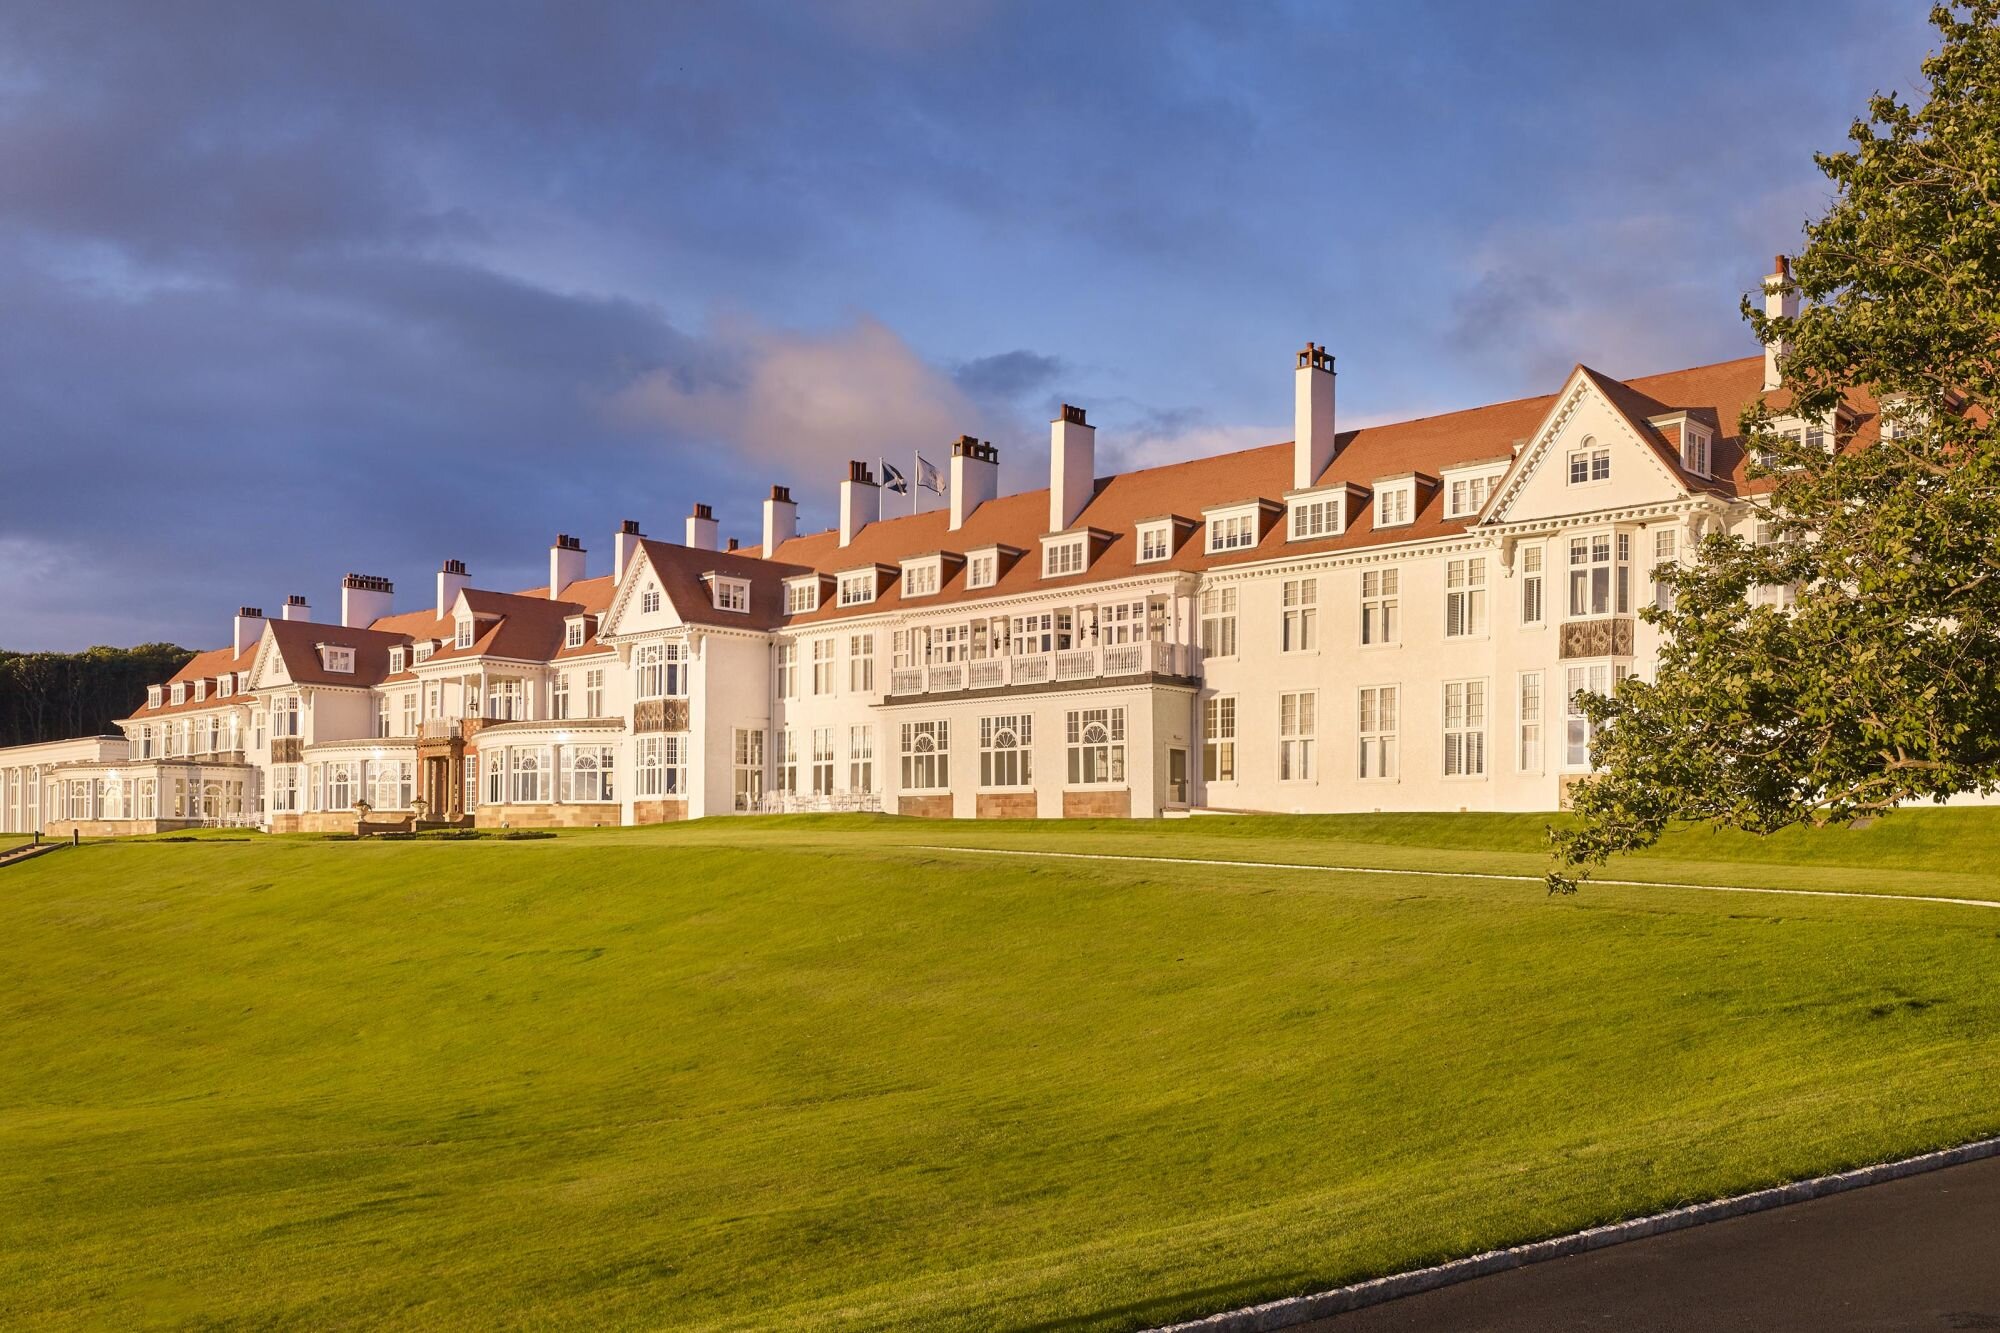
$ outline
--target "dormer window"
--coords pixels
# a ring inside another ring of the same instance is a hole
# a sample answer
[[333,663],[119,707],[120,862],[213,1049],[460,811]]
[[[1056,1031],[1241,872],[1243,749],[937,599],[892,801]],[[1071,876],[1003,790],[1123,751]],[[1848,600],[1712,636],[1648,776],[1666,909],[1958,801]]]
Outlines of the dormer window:
[[406,650],[400,646],[394,646],[389,651],[389,669],[391,674],[402,673],[406,668]]
[[712,582],[713,603],[716,609],[737,613],[747,613],[749,609],[750,582],[746,579],[715,576]]
[[903,565],[903,596],[908,597],[917,597],[937,594],[940,586],[941,562],[934,558],[910,563]]
[[174,683],[171,687],[171,704],[176,705],[184,704],[187,697],[187,688],[185,683]]
[[968,557],[966,584],[968,588],[985,588],[993,586],[997,581],[997,552],[974,553]]
[[354,669],[355,655],[353,648],[333,645],[322,645],[324,668],[331,673],[353,674]]
[[844,607],[872,603],[876,596],[876,573],[872,570],[841,574],[838,583],[839,604]]
[[1681,456],[1684,469],[1705,478],[1711,474],[1711,440],[1707,431],[1690,422],[1684,424]]
[[1343,531],[1343,493],[1335,493],[1311,498],[1304,498],[1292,501],[1289,510],[1289,540],[1297,541],[1337,536]]
[[468,649],[472,647],[474,642],[474,620],[468,616],[457,620],[456,625],[454,644],[457,649]]
[[414,660],[420,663],[428,660],[434,649],[433,643],[428,640],[417,642],[414,651]]
[[1138,560],[1142,563],[1159,562],[1171,557],[1173,549],[1173,533],[1171,520],[1142,524],[1138,530]]
[[1210,519],[1207,523],[1209,553],[1218,553],[1254,547],[1257,543],[1256,516],[1251,510]]
[[1385,484],[1378,483],[1375,489],[1374,519],[1373,526],[1378,529],[1408,525],[1413,521],[1415,488],[1414,479]]
[[579,648],[585,645],[586,639],[586,626],[584,621],[580,619],[573,619],[566,623],[565,642],[565,648]]
[[159,708],[162,703],[162,687],[156,685],[148,687],[148,708]]
[[1449,520],[1476,517],[1484,507],[1500,477],[1496,472],[1451,477],[1447,479],[1445,518]]
[[200,678],[194,681],[193,697],[196,702],[203,701],[207,695],[207,678]]
[[651,614],[659,612],[661,608],[661,593],[657,587],[649,586],[642,591],[641,600],[641,613],[646,614]]
[[1568,455],[1568,484],[1573,485],[1593,484],[1608,481],[1611,475],[1611,458],[1609,448],[1598,444],[1588,436],[1579,447],[1570,451]]
[[786,596],[786,613],[791,616],[817,610],[819,603],[820,586],[818,576],[807,579],[801,579],[787,582],[785,586]]
[[235,677],[233,673],[227,673],[218,678],[217,685],[217,693],[219,698],[231,698],[234,693]]
[[1088,534],[1079,534],[1045,542],[1043,553],[1043,578],[1063,577],[1084,573],[1088,563]]

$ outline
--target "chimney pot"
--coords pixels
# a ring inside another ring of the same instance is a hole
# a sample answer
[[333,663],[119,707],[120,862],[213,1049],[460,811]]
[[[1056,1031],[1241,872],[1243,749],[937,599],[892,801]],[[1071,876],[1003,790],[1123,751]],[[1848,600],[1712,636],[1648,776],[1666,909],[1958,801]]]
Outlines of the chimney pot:
[[726,548],[728,552],[735,552],[739,550],[739,539],[735,537],[729,537]]
[[767,499],[763,503],[762,555],[767,559],[772,558],[778,546],[797,534],[797,508],[788,486],[774,484]]
[[1087,425],[1085,409],[1081,407],[1065,404],[1061,404],[1061,419],[1079,425]]
[[263,612],[261,608],[248,606],[241,606],[238,610],[237,614],[244,617],[261,619],[263,616]]
[[880,491],[864,462],[850,459],[848,478],[840,485],[840,512],[839,547],[847,547],[864,527],[880,518]]
[[559,533],[549,555],[549,581],[546,596],[552,600],[559,600],[563,589],[586,576],[587,554],[579,539],[568,534]]
[[1049,508],[1049,531],[1064,531],[1073,525],[1091,499],[1094,491],[1094,428],[1089,425],[1083,408],[1063,403],[1060,415],[1051,425]]
[[716,550],[719,546],[719,531],[710,505],[705,503],[695,503],[689,516],[685,522],[685,545],[693,549]]
[[436,580],[435,616],[443,618],[455,603],[460,592],[470,584],[465,562],[457,559],[445,559]]
[[983,443],[968,434],[952,445],[948,485],[950,516],[949,528],[953,531],[961,529],[980,504],[996,499],[998,491],[998,453],[990,443]]
[[342,580],[342,626],[353,628],[365,628],[375,620],[390,613],[393,603],[393,583],[387,578],[349,572]]
[[1309,342],[1298,355],[1295,382],[1294,489],[1306,489],[1317,484],[1333,460],[1337,451],[1335,407],[1335,361],[1322,346]]
[[637,520],[626,519],[621,522],[621,534],[636,536],[640,535],[641,529]]

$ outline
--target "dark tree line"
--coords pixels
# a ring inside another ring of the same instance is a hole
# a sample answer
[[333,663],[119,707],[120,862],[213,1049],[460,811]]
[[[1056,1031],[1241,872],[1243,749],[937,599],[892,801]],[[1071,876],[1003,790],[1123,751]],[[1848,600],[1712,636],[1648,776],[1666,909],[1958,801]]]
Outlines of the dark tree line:
[[76,653],[0,651],[0,747],[116,732],[113,721],[128,716],[145,702],[149,685],[163,682],[195,656],[191,651],[172,644],[156,643],[129,648],[95,647]]

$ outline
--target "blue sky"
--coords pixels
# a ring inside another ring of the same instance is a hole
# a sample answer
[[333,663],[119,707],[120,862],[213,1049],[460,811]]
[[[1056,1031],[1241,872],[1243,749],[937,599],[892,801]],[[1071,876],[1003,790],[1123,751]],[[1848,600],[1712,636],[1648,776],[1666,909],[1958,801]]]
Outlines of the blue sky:
[[772,482],[791,484],[807,527],[828,526],[847,457],[943,455],[962,432],[998,443],[1008,490],[1043,484],[1048,419],[1061,401],[1085,404],[1099,428],[1100,471],[1289,438],[1291,353],[1310,338],[1338,356],[1341,424],[1391,420],[1550,390],[1575,360],[1629,376],[1750,353],[1735,304],[1827,198],[1811,153],[1838,147],[1872,90],[1910,91],[1932,38],[1918,3],[1108,4],[842,0],[816,5],[91,4],[0,5],[0,647],[56,648],[162,639],[215,647],[240,602],[274,608],[295,591],[331,617],[344,571],[395,578],[400,608],[423,604],[441,558],[464,558],[481,587],[538,583],[555,532],[582,533],[598,573],[620,518],[675,539],[692,500],[714,503],[726,533],[757,539],[757,501]]

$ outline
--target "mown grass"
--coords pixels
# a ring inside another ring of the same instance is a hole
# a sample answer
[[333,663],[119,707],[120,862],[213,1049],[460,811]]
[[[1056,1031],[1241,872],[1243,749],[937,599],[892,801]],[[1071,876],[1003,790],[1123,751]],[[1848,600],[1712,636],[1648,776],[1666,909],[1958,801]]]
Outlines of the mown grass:
[[[518,842],[348,843],[266,838],[85,845],[0,874],[0,1326],[102,1325],[1132,1328],[2000,1130],[2000,911],[1949,904],[1745,896],[1596,885],[1565,901],[1528,882],[1453,878],[1452,871],[1540,874],[1542,818],[1377,816],[1073,825],[939,825],[860,817],[723,821]],[[1993,897],[2000,813],[1902,813],[1869,829],[1759,842],[1690,832],[1614,870],[1620,877]],[[978,856],[953,846],[1404,867],[1436,873],[1406,876]]]

